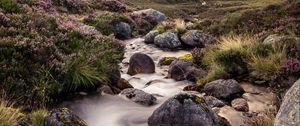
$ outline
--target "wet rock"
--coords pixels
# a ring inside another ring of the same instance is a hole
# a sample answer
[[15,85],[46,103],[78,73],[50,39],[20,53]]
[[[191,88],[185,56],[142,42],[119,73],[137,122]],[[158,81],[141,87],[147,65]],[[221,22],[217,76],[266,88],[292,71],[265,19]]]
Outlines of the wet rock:
[[239,111],[248,112],[249,111],[249,107],[247,101],[245,99],[241,98],[236,98],[238,99],[234,99],[231,103],[231,105],[235,110]]
[[133,75],[141,73],[154,73],[155,71],[155,65],[153,60],[148,55],[140,53],[136,53],[130,58],[128,72],[129,75]]
[[126,88],[128,89],[124,89],[120,94],[125,96],[131,100],[132,101],[140,104],[149,106],[155,104],[156,100],[156,98],[151,94],[145,92],[141,90],[133,88]]
[[221,126],[221,121],[222,119],[217,116],[209,106],[208,107],[204,99],[204,98],[196,96],[197,95],[187,94],[179,94],[169,99],[153,112],[153,113],[148,119],[148,125],[151,126]]
[[189,85],[185,87],[184,87],[183,91],[193,91],[200,92],[201,91],[201,87],[197,85]]
[[130,16],[134,18],[135,17],[143,17],[141,18],[145,19],[149,22],[155,24],[159,23],[165,20],[166,20],[166,18],[165,14],[162,13],[156,10],[152,9],[148,9],[144,10],[136,11],[130,14]]
[[122,90],[126,89],[127,88],[133,88],[133,86],[126,80],[122,78],[118,81],[117,85],[117,89],[118,88]]
[[178,59],[175,57],[162,57],[164,58],[160,59],[158,65],[162,66],[165,65],[169,65],[174,61]]
[[122,39],[130,39],[132,36],[132,30],[131,26],[127,23],[123,22],[120,22],[115,25],[115,30],[116,34],[115,32],[117,38]]
[[66,108],[58,108],[60,109],[55,109],[51,111],[49,115],[45,118],[44,122],[44,126],[88,126],[88,125],[85,121],[81,119],[76,115],[68,109]]
[[229,102],[234,99],[238,97],[242,96],[245,91],[244,90],[239,84],[236,80],[230,79],[229,80],[219,79],[220,80],[213,81],[209,83],[206,84],[203,89],[203,92],[207,93],[205,94],[208,95],[213,96],[221,100],[229,101]]
[[172,63],[169,68],[168,74],[168,78],[169,77],[177,81],[185,80],[196,81],[197,79],[202,77],[206,75],[207,74],[204,70],[196,68],[197,67],[192,66],[191,62],[183,60],[177,60],[173,62]]
[[154,31],[150,31],[147,35],[146,33],[145,39],[145,43],[148,44],[153,44],[154,43],[154,39],[158,34],[159,36],[159,32],[156,30],[152,30]]
[[179,48],[181,45],[181,43],[179,39],[177,34],[173,32],[167,32],[156,36],[154,39],[154,44],[159,47],[161,48],[174,49]]
[[185,34],[184,33],[181,37],[182,42],[186,44],[187,45],[194,47],[202,48],[209,44],[212,44],[216,42],[216,41],[213,37],[206,34],[199,32],[201,31],[195,30],[190,30],[191,31],[187,31]]
[[101,93],[103,93],[113,95],[115,94],[111,88],[112,87],[110,87],[106,85],[102,86],[100,89]]
[[206,102],[211,108],[216,107],[221,107],[225,106],[225,103],[218,99],[212,96],[204,96],[204,98]]
[[298,81],[294,83],[294,84],[287,92],[284,97],[283,101],[279,110],[276,116],[274,126],[299,126],[300,122],[300,84],[300,78]]

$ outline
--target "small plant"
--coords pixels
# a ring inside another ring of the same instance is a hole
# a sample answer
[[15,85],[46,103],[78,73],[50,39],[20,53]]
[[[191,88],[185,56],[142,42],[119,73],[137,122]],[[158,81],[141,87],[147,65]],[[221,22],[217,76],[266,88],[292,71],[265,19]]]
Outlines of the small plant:
[[155,31],[156,30],[161,34],[165,32],[174,28],[174,24],[171,22],[165,21],[155,27]]
[[6,101],[1,100],[0,103],[0,126],[16,126],[22,119],[24,115],[21,113],[19,109],[11,108],[13,107],[5,102]]
[[30,125],[33,126],[40,126],[44,125],[44,120],[47,115],[48,115],[48,111],[44,109],[39,109],[41,110],[37,110],[30,114],[30,119],[32,124]]
[[175,19],[175,28],[178,33],[179,34],[183,34],[187,31],[185,22],[183,21],[185,20],[179,19]]
[[14,0],[0,0],[0,8],[4,10],[5,12],[10,13],[16,13],[20,11],[20,5]]
[[283,71],[288,74],[290,75],[295,74],[293,75],[298,75],[296,74],[300,75],[300,60],[293,58],[291,59],[289,59],[284,62],[281,67],[282,67]]

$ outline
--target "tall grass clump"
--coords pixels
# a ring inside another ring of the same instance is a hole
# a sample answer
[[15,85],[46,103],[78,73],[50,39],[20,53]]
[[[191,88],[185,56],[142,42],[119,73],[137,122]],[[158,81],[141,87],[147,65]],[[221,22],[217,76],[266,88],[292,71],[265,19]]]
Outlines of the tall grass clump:
[[0,103],[0,126],[16,126],[21,120],[23,116],[23,115],[20,111],[19,109],[14,108],[10,105],[6,103],[7,102],[1,100]]
[[181,19],[175,19],[175,30],[179,33],[177,34],[181,34],[180,35],[185,33],[187,31],[187,27],[185,21]]
[[41,109],[37,110],[31,113],[30,116],[31,126],[42,126],[44,125],[44,121],[47,115],[48,115],[48,111],[44,109]]

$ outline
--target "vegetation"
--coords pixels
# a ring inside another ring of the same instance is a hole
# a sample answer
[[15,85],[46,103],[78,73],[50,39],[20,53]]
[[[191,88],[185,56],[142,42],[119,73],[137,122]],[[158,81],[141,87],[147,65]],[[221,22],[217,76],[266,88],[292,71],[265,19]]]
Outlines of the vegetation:
[[47,115],[48,115],[48,111],[43,109],[39,109],[41,110],[37,110],[30,114],[30,116],[31,126],[42,126],[44,124],[44,120]]
[[2,100],[0,102],[0,126],[14,126],[18,124],[21,120],[23,118],[23,114],[21,113],[19,109],[11,108],[13,107]]

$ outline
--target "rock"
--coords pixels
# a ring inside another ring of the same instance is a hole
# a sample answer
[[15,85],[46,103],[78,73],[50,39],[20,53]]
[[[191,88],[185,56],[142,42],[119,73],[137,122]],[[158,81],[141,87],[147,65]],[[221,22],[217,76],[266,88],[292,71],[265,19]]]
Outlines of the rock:
[[152,105],[156,102],[156,98],[152,95],[145,92],[141,90],[133,88],[126,88],[128,89],[124,89],[120,94],[125,96],[134,102],[144,105],[147,105],[148,106]]
[[221,117],[220,119],[209,106],[208,107],[204,99],[204,98],[191,94],[187,94],[183,93],[185,94],[179,94],[169,99],[153,112],[153,113],[148,119],[148,126],[220,126],[221,124]]
[[140,73],[154,73],[155,71],[155,65],[153,60],[152,59],[152,58],[145,54],[140,53],[136,53],[132,56],[131,57],[129,63],[128,74],[133,75]]
[[225,106],[225,103],[218,99],[212,96],[204,96],[204,98],[206,102],[211,108],[216,107],[221,107]]
[[276,116],[274,126],[299,126],[300,122],[300,84],[300,79],[296,82],[295,82],[293,86],[288,90],[283,99],[283,101],[279,110]]
[[152,9],[145,9],[147,10],[142,10],[133,12],[129,15],[134,19],[137,17],[142,17],[143,19],[147,19],[148,22],[155,24],[157,24],[161,22],[166,20],[166,18],[165,14],[162,13],[156,10]]
[[66,108],[58,108],[60,109],[55,109],[51,111],[49,115],[45,118],[44,122],[44,126],[88,126],[88,125],[85,121],[81,119],[76,115],[68,109]]
[[100,89],[101,93],[103,93],[112,95],[116,94],[112,91],[111,87],[110,87],[106,85],[102,86]]
[[201,86],[197,85],[189,85],[185,87],[184,87],[183,91],[193,91],[200,92],[201,90]]
[[156,36],[154,39],[154,44],[159,47],[161,48],[174,49],[175,49],[181,46],[181,43],[179,39],[177,34],[173,32],[167,32]]
[[124,3],[118,0],[102,0],[101,2],[103,9],[115,12],[125,12],[127,9],[127,5]]
[[118,88],[122,90],[126,89],[127,88],[133,88],[133,86],[126,80],[122,78],[118,81],[117,88]]
[[145,43],[148,44],[153,44],[154,43],[154,39],[158,34],[159,36],[159,32],[156,30],[152,30],[154,31],[150,31],[147,35],[146,33],[145,39]]
[[117,38],[122,39],[130,39],[132,36],[132,30],[131,26],[127,23],[123,22],[118,22],[120,23],[116,23],[115,26],[115,33]]
[[229,80],[219,79],[220,80],[213,81],[209,83],[208,83],[204,86],[203,91],[204,93],[205,91],[206,95],[213,96],[221,100],[230,101],[238,97],[241,97],[245,91],[244,90],[239,84],[236,80],[230,79]]
[[191,31],[187,31],[185,34],[184,33],[181,37],[182,42],[186,44],[187,45],[194,47],[202,48],[209,44],[212,44],[216,42],[216,41],[213,37],[206,34],[199,32],[201,31],[195,30],[190,30]]
[[109,74],[109,77],[110,83],[112,86],[116,86],[116,85],[121,78],[121,74],[120,70],[116,69],[112,70]]
[[158,65],[162,66],[165,65],[169,65],[174,61],[178,59],[175,57],[162,57],[164,58],[160,59]]
[[242,98],[236,98],[238,99],[234,99],[231,103],[231,105],[235,110],[239,111],[248,112],[249,110],[249,106],[246,100]]
[[169,77],[177,81],[185,80],[196,81],[197,79],[202,77],[206,75],[207,74],[204,70],[196,68],[197,67],[192,66],[191,62],[190,62],[183,60],[177,60],[173,62],[172,62],[169,68],[168,73],[168,77]]

